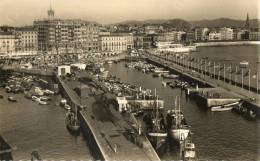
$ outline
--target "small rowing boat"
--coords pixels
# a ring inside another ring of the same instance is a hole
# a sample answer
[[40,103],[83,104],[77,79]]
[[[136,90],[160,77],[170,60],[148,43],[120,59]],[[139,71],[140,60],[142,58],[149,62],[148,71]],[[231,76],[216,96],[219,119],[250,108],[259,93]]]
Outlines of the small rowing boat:
[[14,97],[10,96],[9,95],[8,100],[11,102],[17,102],[17,101]]
[[211,111],[228,111],[233,109],[233,106],[228,107],[224,106],[213,106],[212,108],[211,106]]
[[239,102],[232,102],[234,103],[224,104],[226,105],[215,106],[211,107],[211,111],[228,111],[233,109],[234,107],[235,106],[239,104]]

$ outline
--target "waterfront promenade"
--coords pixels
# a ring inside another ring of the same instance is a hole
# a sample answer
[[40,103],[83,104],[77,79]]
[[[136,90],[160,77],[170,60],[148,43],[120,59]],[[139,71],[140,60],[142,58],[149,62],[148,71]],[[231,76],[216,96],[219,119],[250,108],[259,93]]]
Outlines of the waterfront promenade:
[[145,55],[147,59],[163,66],[169,68],[178,72],[184,75],[200,82],[203,82],[213,87],[223,88],[222,89],[235,95],[240,95],[244,100],[248,101],[252,104],[260,108],[260,95],[256,93],[232,84],[233,83],[229,83],[226,81],[224,82],[221,78],[217,79],[217,75],[213,76],[211,75],[213,74],[208,71],[204,71],[203,69],[205,68],[200,69],[195,66],[194,65],[191,69],[191,66],[187,65],[187,62],[180,59],[173,60],[166,57],[151,54],[147,54]]
[[233,46],[238,45],[259,45],[260,43],[260,41],[230,41],[222,42],[224,41],[221,41],[217,42],[198,42],[194,44],[198,47],[203,47],[201,46],[205,47],[208,46],[206,47],[211,46],[231,46],[235,45]]

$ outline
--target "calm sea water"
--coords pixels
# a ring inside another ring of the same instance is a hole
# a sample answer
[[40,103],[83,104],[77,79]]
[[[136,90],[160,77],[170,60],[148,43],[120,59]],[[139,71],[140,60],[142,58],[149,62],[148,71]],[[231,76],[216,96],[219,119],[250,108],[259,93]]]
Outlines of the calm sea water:
[[257,70],[260,71],[260,45],[246,45],[242,46],[227,46],[207,47],[200,47],[198,48],[198,52],[194,52],[190,53],[191,56],[201,58],[207,57],[212,61],[216,61],[214,62],[219,63],[226,64],[227,66],[232,65],[232,66],[239,65],[239,62],[244,61],[244,60],[249,62],[249,66],[253,73],[257,71]]
[[9,144],[17,150],[13,150],[13,156],[15,160],[26,160],[30,159],[30,155],[32,151],[37,150],[43,160],[60,160],[62,159],[67,160],[71,160],[75,159],[80,160],[87,160],[92,159],[88,148],[87,143],[82,135],[77,136],[70,134],[66,127],[65,122],[65,117],[66,111],[59,106],[55,105],[61,99],[57,96],[53,97],[53,99],[48,106],[44,105],[38,105],[37,103],[27,99],[21,94],[7,94],[14,96],[19,101],[16,103],[10,103],[7,99],[7,95],[3,89],[0,89],[0,93],[6,97],[4,99],[0,99],[0,133],[7,139]]

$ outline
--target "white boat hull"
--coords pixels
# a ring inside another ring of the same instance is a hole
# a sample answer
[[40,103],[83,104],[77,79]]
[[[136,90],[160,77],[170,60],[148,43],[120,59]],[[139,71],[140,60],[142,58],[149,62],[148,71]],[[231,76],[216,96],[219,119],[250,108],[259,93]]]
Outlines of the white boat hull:
[[37,102],[41,105],[47,105],[47,102],[43,101],[39,101]]
[[211,110],[212,111],[216,112],[219,111],[228,111],[233,109],[235,107],[231,106],[227,107],[223,106],[214,106],[216,107],[212,107]]
[[167,133],[157,133],[149,132],[148,135],[152,137],[166,137],[167,135]]
[[170,132],[170,136],[177,141],[181,141],[185,140],[188,136],[190,131],[189,129],[172,129]]
[[158,149],[163,146],[166,141],[167,133],[155,133],[151,132],[149,133],[148,134],[148,138],[151,143],[154,147],[156,149]]

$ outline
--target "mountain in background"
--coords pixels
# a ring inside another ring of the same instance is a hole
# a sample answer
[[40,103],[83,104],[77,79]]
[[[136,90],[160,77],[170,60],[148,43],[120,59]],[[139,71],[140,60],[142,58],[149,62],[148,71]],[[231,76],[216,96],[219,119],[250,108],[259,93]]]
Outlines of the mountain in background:
[[[136,20],[124,21],[119,23],[113,24],[116,25],[134,25],[138,26],[145,25],[159,25],[177,28],[183,28],[202,27],[244,27],[245,23],[245,20],[236,20],[228,18],[218,18],[220,19],[208,20],[188,21],[181,19],[171,19],[167,20],[163,19],[145,20],[143,21],[134,21]],[[260,28],[260,19],[252,19],[249,21],[251,29],[252,28]]]
[[191,23],[189,23],[189,22],[182,19],[172,19],[168,20],[162,19],[154,19],[150,20],[146,20],[142,21],[131,20],[125,21],[118,23],[112,25],[129,25],[134,26],[151,25],[155,25],[170,26],[178,28],[181,27],[191,27]]
[[[189,22],[194,26],[209,27],[244,27],[245,23],[245,20],[237,20],[226,18],[221,18],[217,19],[211,20],[205,20],[193,21]],[[260,20],[258,19],[252,19],[248,22],[250,23],[250,27],[255,28],[260,27],[259,24],[260,26]]]

